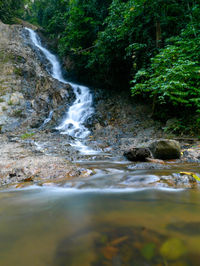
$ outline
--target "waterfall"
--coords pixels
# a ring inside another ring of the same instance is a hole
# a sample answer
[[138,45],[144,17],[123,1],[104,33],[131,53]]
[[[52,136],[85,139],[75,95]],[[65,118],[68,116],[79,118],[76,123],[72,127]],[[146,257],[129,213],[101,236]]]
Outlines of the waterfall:
[[75,92],[76,99],[72,105],[67,112],[62,122],[56,129],[60,131],[62,135],[63,134],[67,134],[74,137],[78,138],[83,139],[88,136],[90,132],[84,125],[88,118],[92,115],[94,111],[92,105],[92,96],[90,92],[88,87],[72,83],[64,79],[62,72],[61,66],[56,56],[49,51],[44,47],[42,45],[39,37],[36,32],[31,29],[27,28],[26,29],[29,33],[30,38],[35,47],[36,47],[43,53],[46,58],[50,63],[51,67],[50,73],[53,78],[65,84],[70,84]]

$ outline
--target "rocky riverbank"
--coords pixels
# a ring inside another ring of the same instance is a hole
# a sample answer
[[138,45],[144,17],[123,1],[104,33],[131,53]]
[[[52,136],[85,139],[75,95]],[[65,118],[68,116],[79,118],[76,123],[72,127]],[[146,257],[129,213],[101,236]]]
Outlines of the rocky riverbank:
[[[46,148],[38,143],[33,137],[29,137],[24,135],[17,137],[16,135],[2,134],[0,137],[1,148],[0,171],[0,186],[6,187],[11,185],[13,187],[23,187],[27,185],[31,185],[35,184],[40,185],[47,185],[53,181],[54,183],[58,182],[60,183],[68,181],[75,178],[90,176],[91,171],[78,166],[70,161],[71,158],[68,156],[67,152],[61,156],[61,151],[58,157],[58,153],[53,151],[51,152]],[[62,146],[68,145],[63,141]],[[55,146],[50,147],[54,150]],[[52,145],[56,144],[52,142]]]
[[[65,135],[61,135],[57,132],[51,132],[47,130],[38,131],[23,134],[19,132],[5,133],[0,135],[1,150],[0,171],[0,186],[23,187],[29,185],[60,185],[68,183],[74,186],[85,183],[92,182],[93,178],[101,173],[103,179],[113,185],[118,182],[116,178],[120,174],[120,179],[123,184],[127,178],[126,186],[132,186],[141,187],[162,186],[187,188],[197,187],[197,180],[192,175],[199,176],[199,162],[200,146],[196,144],[194,145],[182,143],[181,148],[181,158],[177,160],[170,160],[166,161],[160,160],[150,159],[145,162],[126,162],[120,138],[115,144],[115,146],[104,146],[106,143],[99,142],[91,137],[86,144],[95,150],[101,151],[95,155],[84,155],[71,145],[73,142],[72,138]],[[153,173],[157,180],[151,178],[147,181],[143,173],[147,174]],[[126,139],[127,147],[133,146],[133,139]],[[145,143],[140,139],[135,139],[135,145],[142,145]],[[116,177],[111,181],[109,176],[116,173]]]

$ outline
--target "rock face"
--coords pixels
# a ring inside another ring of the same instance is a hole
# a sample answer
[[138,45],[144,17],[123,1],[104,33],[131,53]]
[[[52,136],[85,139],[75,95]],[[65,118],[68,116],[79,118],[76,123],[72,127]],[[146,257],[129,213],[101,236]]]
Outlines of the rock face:
[[19,25],[6,25],[0,22],[0,67],[1,71],[0,76],[0,126],[1,132],[7,132],[15,129],[39,127],[48,116],[51,110],[55,110],[54,111],[51,123],[54,126],[58,124],[69,106],[74,99],[75,96],[73,90],[69,84],[63,84],[51,78],[39,59],[36,55],[36,51],[34,52],[28,37],[29,37],[23,26]]
[[133,161],[138,161],[145,162],[147,158],[150,158],[151,157],[151,153],[149,149],[147,148],[132,148],[129,150],[124,152],[124,155],[128,160]]
[[179,142],[178,142],[174,140],[161,139],[159,140],[153,141],[149,146],[149,148],[151,151],[154,157],[154,158],[159,159],[167,160],[170,159],[179,159],[181,156],[181,151],[180,147]]
[[[5,25],[0,20],[0,121],[0,138],[1,150],[0,173],[0,187],[26,182],[41,184],[49,180],[61,179],[66,180],[84,175],[88,173],[69,161],[73,155],[69,146],[67,136],[66,138],[67,144],[56,135],[55,144],[66,145],[63,153],[56,152],[54,146],[51,142],[52,135],[45,134],[46,138],[51,143],[50,147],[51,151],[47,153],[45,148],[36,141],[38,134],[40,142],[42,138],[41,133],[44,132],[36,129],[43,129],[44,123],[51,113],[51,120],[45,126],[45,130],[51,132],[49,129],[53,128],[59,124],[67,109],[75,99],[75,96],[72,87],[68,84],[63,84],[51,77],[42,62],[42,54],[39,54],[37,50],[34,50],[30,41],[28,33],[22,25]],[[70,157],[67,161],[65,157]]]

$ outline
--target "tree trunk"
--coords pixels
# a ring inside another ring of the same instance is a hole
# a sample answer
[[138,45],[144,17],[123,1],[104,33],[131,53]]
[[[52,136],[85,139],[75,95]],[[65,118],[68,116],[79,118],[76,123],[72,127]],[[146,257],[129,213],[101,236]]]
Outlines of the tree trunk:
[[156,23],[156,47],[159,48],[160,48],[161,44],[161,28],[160,21],[157,20]]

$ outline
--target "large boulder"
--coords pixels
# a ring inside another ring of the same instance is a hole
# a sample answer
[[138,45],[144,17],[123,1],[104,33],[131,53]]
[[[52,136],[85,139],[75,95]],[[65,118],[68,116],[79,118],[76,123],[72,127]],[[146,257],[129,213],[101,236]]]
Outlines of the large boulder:
[[151,157],[151,153],[149,149],[147,148],[132,148],[124,152],[124,155],[128,160],[133,161],[139,161],[144,162],[149,158]]
[[180,145],[178,141],[165,139],[159,139],[161,140],[156,140],[152,142],[149,146],[149,148],[151,151],[154,157],[154,158],[159,159],[167,160],[170,159],[179,159],[181,156],[181,150]]

